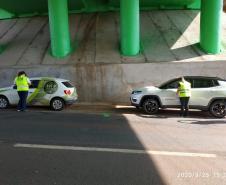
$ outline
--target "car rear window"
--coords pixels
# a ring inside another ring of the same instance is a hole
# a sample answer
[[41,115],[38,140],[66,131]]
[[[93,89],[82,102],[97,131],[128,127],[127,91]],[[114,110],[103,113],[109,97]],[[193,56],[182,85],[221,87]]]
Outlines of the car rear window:
[[61,83],[68,88],[70,88],[75,87],[68,81],[63,82]]

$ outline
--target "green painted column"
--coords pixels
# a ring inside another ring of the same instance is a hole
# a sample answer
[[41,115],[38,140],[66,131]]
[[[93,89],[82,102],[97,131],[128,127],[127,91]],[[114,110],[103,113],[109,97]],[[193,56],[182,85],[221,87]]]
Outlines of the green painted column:
[[51,47],[52,55],[59,58],[63,57],[69,54],[71,50],[70,41],[69,23],[68,18],[68,4],[67,0],[48,0],[49,17],[50,31],[51,43]]
[[220,52],[221,46],[221,20],[223,11],[223,0],[202,0],[201,5],[201,15],[200,34],[200,44],[203,50],[208,53],[216,54]]
[[133,56],[139,54],[140,48],[140,25],[139,16],[140,18],[139,11],[139,0],[121,0],[120,3],[120,13],[121,19],[120,17],[121,23],[120,21],[121,27],[121,53],[126,56]]

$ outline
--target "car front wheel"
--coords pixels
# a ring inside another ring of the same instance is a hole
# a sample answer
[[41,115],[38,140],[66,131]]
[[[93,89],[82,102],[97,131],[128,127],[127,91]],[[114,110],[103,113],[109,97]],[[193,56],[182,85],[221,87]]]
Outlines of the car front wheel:
[[143,108],[146,113],[151,114],[156,114],[158,112],[159,108],[159,104],[157,100],[156,99],[148,98],[150,99],[146,99],[143,104]]
[[226,116],[226,112],[225,108],[226,110],[225,102],[222,100],[216,100],[218,101],[214,101],[211,105],[210,108],[210,112],[213,116],[218,118],[222,118]]
[[0,96],[0,109],[4,109],[8,107],[9,106],[9,102],[7,98],[3,96]]
[[63,99],[59,98],[55,98],[51,101],[50,105],[52,110],[56,111],[60,111],[64,109],[65,104]]

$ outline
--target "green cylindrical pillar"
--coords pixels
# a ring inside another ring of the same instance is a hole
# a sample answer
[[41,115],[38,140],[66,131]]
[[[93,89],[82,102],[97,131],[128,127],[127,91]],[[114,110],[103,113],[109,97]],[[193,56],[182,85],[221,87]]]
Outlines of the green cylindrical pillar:
[[201,5],[201,15],[200,34],[200,44],[203,50],[208,53],[216,54],[220,52],[221,44],[221,19],[223,11],[223,0],[202,0]]
[[51,47],[52,55],[56,57],[63,57],[69,54],[71,50],[70,43],[70,34],[69,30],[68,13],[68,4],[67,0],[48,0],[49,17],[50,31],[51,43]]
[[121,27],[121,53],[126,56],[133,56],[138,54],[140,50],[140,23],[139,19],[140,15],[139,14],[139,0],[121,0],[120,5],[120,9],[121,23],[120,21]]

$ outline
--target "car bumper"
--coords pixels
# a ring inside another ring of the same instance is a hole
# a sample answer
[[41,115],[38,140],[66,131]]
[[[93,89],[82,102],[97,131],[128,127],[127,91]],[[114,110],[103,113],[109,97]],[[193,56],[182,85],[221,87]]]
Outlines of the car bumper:
[[136,107],[141,105],[138,104],[134,104],[136,103],[131,102],[131,105]]
[[131,95],[130,100],[132,106],[140,106],[140,101],[142,97],[142,95]]
[[65,100],[65,104],[67,105],[71,105],[75,103],[77,100]]

